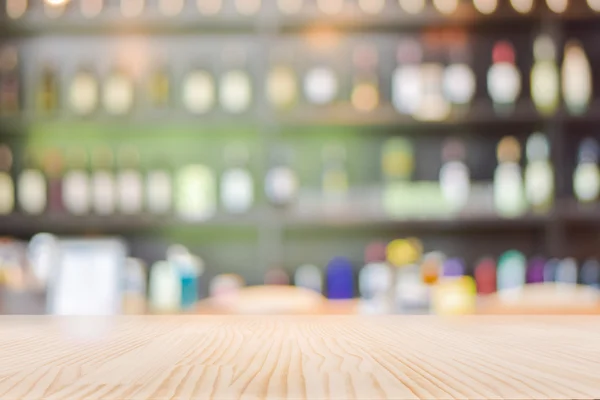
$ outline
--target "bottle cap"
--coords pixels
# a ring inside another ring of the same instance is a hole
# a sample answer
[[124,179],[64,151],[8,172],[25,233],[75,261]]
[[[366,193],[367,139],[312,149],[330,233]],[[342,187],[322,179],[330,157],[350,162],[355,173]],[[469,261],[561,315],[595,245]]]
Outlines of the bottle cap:
[[549,141],[546,135],[542,133],[536,132],[528,138],[526,146],[526,150],[527,158],[529,162],[536,161],[548,160],[550,156],[550,146]]
[[64,166],[63,156],[58,149],[53,148],[45,150],[43,158],[44,169],[49,176],[54,177],[58,177],[62,173]]
[[514,64],[516,56],[515,55],[515,51],[513,46],[510,42],[506,41],[499,41],[494,45],[492,55],[493,63],[507,63]]
[[2,144],[0,144],[0,171],[8,172],[12,168],[13,162],[13,157],[11,149],[6,145]]
[[355,66],[359,69],[364,70],[374,70],[377,66],[379,57],[377,49],[374,45],[367,44],[363,44],[356,47],[353,52],[353,62]]
[[368,244],[365,250],[364,260],[366,265],[367,264],[381,262],[386,262],[386,251],[387,243],[380,241],[376,241]]
[[530,260],[529,265],[527,271],[527,283],[529,284],[544,283],[544,267],[546,262],[544,258],[540,257],[535,257]]
[[534,55],[535,59],[540,60],[556,60],[556,47],[551,37],[547,35],[541,35],[536,38],[534,45]]
[[382,168],[385,175],[391,177],[409,177],[412,173],[414,169],[414,150],[411,142],[403,138],[393,138],[386,141],[383,147],[382,164]]
[[583,140],[580,145],[578,157],[579,163],[597,163],[600,150],[600,147],[597,140],[593,138],[589,137]]
[[466,157],[466,152],[465,145],[463,141],[457,138],[450,138],[444,143],[442,151],[442,158],[445,162],[456,161],[463,161]]
[[398,45],[397,52],[397,60],[398,64],[417,64],[421,63],[423,55],[423,51],[421,45],[417,40],[413,39],[405,39]]
[[521,145],[515,137],[511,136],[507,136],[502,138],[497,147],[497,158],[499,163],[513,162],[518,163],[521,157]]
[[452,258],[445,261],[443,265],[443,277],[459,277],[465,275],[465,266],[463,261],[457,258]]

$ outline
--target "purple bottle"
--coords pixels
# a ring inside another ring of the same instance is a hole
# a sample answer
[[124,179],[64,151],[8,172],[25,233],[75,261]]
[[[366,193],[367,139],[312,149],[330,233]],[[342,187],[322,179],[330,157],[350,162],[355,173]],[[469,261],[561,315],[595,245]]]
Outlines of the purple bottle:
[[459,277],[465,275],[465,267],[463,261],[457,258],[452,258],[447,260],[446,260],[443,266],[443,277],[447,278],[450,277]]
[[353,275],[352,265],[350,261],[343,257],[336,257],[331,260],[327,266],[327,294],[329,299],[338,300],[352,299],[354,294]]
[[546,262],[543,258],[539,257],[535,257],[530,260],[529,265],[527,271],[526,279],[526,283],[530,284],[543,283],[544,281],[544,267]]

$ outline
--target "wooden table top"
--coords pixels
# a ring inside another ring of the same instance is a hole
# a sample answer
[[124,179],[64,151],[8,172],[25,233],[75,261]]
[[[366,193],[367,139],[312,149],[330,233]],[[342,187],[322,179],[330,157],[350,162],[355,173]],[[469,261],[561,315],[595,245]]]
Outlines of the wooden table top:
[[438,318],[432,317],[278,316],[161,316],[104,318],[0,317],[0,399],[292,399],[501,399],[571,399],[600,398],[600,318],[579,316],[567,317],[534,316]]

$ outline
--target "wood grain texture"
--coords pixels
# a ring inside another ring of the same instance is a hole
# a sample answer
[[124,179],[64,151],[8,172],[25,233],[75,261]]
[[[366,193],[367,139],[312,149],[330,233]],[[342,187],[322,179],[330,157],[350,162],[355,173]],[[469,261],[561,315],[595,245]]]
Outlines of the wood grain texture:
[[276,316],[164,316],[102,318],[0,317],[0,399],[269,399],[525,399],[600,399],[600,317],[469,317],[446,319],[429,317]]

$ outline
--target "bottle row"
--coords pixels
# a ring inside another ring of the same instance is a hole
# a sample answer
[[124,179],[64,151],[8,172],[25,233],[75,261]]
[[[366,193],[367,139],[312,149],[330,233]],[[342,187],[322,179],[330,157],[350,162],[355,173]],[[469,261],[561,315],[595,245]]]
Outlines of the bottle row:
[[[220,178],[214,169],[203,163],[187,164],[173,168],[169,162],[160,161],[142,166],[140,154],[135,147],[121,146],[116,157],[109,147],[96,147],[91,152],[91,163],[85,149],[73,146],[64,153],[56,149],[48,149],[41,152],[28,152],[23,159],[21,171],[13,171],[13,154],[8,146],[0,144],[0,215],[6,215],[17,209],[27,214],[58,213],[66,212],[75,215],[97,214],[102,215],[120,214],[133,215],[147,213],[161,215],[174,213],[185,219],[196,220],[210,219],[221,205],[225,212],[235,214],[245,213],[254,207],[256,183],[250,168],[250,153],[242,143],[232,143],[225,147],[223,169]],[[525,146],[525,169],[522,173],[522,145],[514,136],[506,136],[499,141],[496,150],[498,162],[493,175],[493,183],[472,181],[465,142],[451,137],[444,143],[440,159],[429,162],[441,164],[437,181],[414,181],[415,149],[411,140],[400,137],[388,138],[381,147],[381,193],[385,211],[392,215],[413,212],[411,204],[422,210],[427,208],[424,200],[434,209],[452,214],[474,208],[477,193],[487,190],[495,211],[503,217],[517,217],[529,211],[548,212],[553,205],[555,180],[549,141],[545,134],[537,132],[529,136]],[[320,200],[339,207],[352,199],[346,145],[342,142],[330,142],[323,147],[322,158]],[[275,152],[264,180],[264,191],[269,201],[275,206],[291,206],[296,202],[302,186],[292,161],[292,153],[282,147]],[[580,143],[578,161],[573,173],[573,192],[581,203],[597,202],[600,194],[599,143],[589,136]]]
[[[118,8],[123,18],[137,18],[145,13],[158,12],[166,17],[175,17],[194,8],[203,16],[212,17],[229,10],[243,17],[250,17],[260,14],[263,8],[268,8],[283,15],[295,15],[315,10],[312,2],[300,0],[278,0],[274,2],[255,0],[197,0],[193,1],[179,0],[158,0],[157,4],[144,0],[121,0],[117,3],[100,0],[45,0],[40,4],[26,0],[6,0],[6,15],[13,20],[26,16],[27,12],[42,7],[47,18],[57,18],[71,12],[75,12],[86,18],[94,18]],[[474,0],[470,1],[454,0],[434,0],[430,2],[425,0],[316,0],[316,10],[323,15],[330,16],[358,11],[366,15],[380,15],[396,7],[408,15],[417,15],[432,7],[442,16],[451,16],[460,11],[464,12],[470,5],[478,12],[485,15],[494,14],[502,0]],[[528,14],[544,2],[540,0],[510,0],[511,9],[520,14]],[[548,9],[557,14],[561,14],[569,10],[570,2],[575,3],[583,0],[545,0]],[[600,2],[596,0],[586,0],[589,11],[600,12]]]
[[[365,260],[359,263],[342,256],[334,256],[326,265],[304,264],[295,269],[292,276],[283,268],[270,268],[264,276],[264,285],[294,285],[320,293],[332,300],[360,299],[360,312],[367,313],[443,314],[472,313],[480,300],[495,293],[509,300],[528,284],[555,283],[556,296],[570,296],[577,284],[600,290],[600,262],[592,257],[579,266],[575,258],[551,259],[536,256],[528,260],[524,254],[516,250],[507,250],[497,260],[489,256],[482,257],[470,269],[461,258],[448,256],[438,251],[424,252],[423,244],[417,239],[410,238],[383,242],[372,242],[365,249]],[[149,311],[156,313],[175,313],[194,308],[200,299],[207,296],[216,304],[227,304],[246,283],[238,274],[220,273],[207,282],[205,261],[181,245],[170,246],[163,261],[155,262],[149,270],[144,261],[128,257],[126,247],[118,241],[109,239],[62,239],[49,234],[38,234],[28,243],[5,241],[0,245],[0,283],[14,291],[47,289],[50,312],[59,313],[79,312],[88,314],[96,306],[104,304],[104,313],[142,314]],[[98,288],[90,292],[81,289],[96,284]],[[73,265],[84,256],[87,263]],[[456,301],[445,301],[451,294]],[[87,294],[85,301],[76,297]],[[107,303],[106,295],[113,297]]]
[[211,67],[191,69],[181,77],[173,77],[166,66],[155,67],[142,78],[138,70],[134,75],[132,64],[115,64],[111,71],[102,76],[90,65],[83,64],[72,73],[64,74],[51,64],[42,62],[42,66],[24,91],[18,49],[7,46],[0,56],[0,115],[16,115],[21,111],[32,111],[41,116],[56,116],[60,114],[88,117],[101,112],[109,116],[126,116],[143,109],[152,110],[183,109],[193,115],[205,116],[220,111],[233,115],[249,113],[258,102],[266,101],[275,112],[285,112],[302,106],[323,107],[334,104],[347,104],[360,113],[370,113],[390,104],[399,114],[421,121],[441,121],[464,114],[481,93],[491,99],[497,114],[510,117],[520,100],[526,100],[525,75],[529,75],[531,99],[541,115],[553,115],[563,103],[569,114],[580,115],[587,111],[594,94],[592,68],[583,45],[577,40],[567,41],[562,66],[558,65],[557,46],[549,36],[539,35],[533,46],[535,61],[530,72],[518,69],[515,49],[511,41],[501,40],[496,42],[490,52],[491,62],[486,71],[486,90],[478,90],[478,79],[469,61],[465,46],[451,47],[450,55],[442,55],[438,61],[425,60],[422,46],[415,40],[402,40],[397,48],[397,59],[391,73],[385,72],[378,60],[384,55],[373,45],[356,45],[346,63],[315,61],[313,65],[297,68],[297,62],[285,57],[273,60],[265,76],[253,76],[246,61],[222,65],[218,71]]

